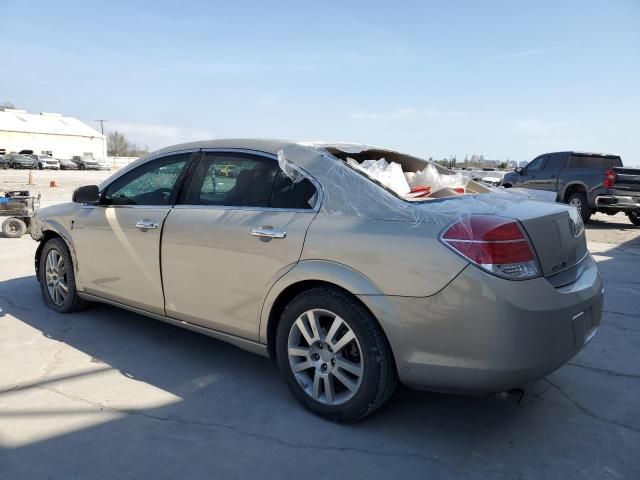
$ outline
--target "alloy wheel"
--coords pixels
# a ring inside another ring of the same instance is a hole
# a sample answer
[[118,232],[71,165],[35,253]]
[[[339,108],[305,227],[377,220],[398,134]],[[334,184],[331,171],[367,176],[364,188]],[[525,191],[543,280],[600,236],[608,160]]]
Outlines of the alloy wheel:
[[45,269],[47,291],[51,300],[55,305],[59,306],[63,305],[67,297],[69,291],[68,289],[66,269],[64,259],[61,253],[57,249],[52,249],[47,253]]
[[291,326],[288,338],[288,358],[291,369],[298,383],[305,393],[318,402],[328,405],[339,405],[351,400],[359,390],[362,382],[365,367],[360,344],[354,332],[345,320],[330,311],[322,309],[313,309],[302,313]]

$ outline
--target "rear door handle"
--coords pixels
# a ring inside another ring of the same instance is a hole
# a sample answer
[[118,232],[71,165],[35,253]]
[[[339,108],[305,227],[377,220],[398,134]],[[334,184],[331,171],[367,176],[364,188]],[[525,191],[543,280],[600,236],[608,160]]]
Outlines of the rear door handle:
[[266,239],[282,239],[286,237],[286,232],[269,226],[265,226],[251,230],[251,235],[253,236],[260,237]]
[[155,229],[158,227],[158,223],[151,221],[147,219],[141,219],[136,222],[135,226],[141,230],[144,231],[151,229]]

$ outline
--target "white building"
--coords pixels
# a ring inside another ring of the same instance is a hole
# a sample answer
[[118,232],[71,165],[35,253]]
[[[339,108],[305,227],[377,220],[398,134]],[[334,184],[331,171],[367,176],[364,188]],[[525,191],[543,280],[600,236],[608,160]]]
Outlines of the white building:
[[0,110],[0,154],[30,150],[37,154],[49,154],[56,158],[70,158],[76,155],[86,155],[101,160],[106,160],[106,143],[105,136],[93,128],[75,118],[52,113],[30,114],[23,110],[9,109]]

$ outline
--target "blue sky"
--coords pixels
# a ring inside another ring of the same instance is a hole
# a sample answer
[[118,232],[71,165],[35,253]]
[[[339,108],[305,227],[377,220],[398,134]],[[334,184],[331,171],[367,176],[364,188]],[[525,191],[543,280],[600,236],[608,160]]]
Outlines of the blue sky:
[[0,0],[0,101],[9,101],[29,111],[61,112],[91,122],[98,118],[109,119],[104,128],[122,130],[131,140],[153,148],[194,139],[253,136],[354,141],[388,146],[416,154],[437,157],[482,154],[490,158],[525,160],[545,151],[572,149],[620,153],[627,164],[640,164],[640,0],[511,2],[505,1],[340,2],[329,0],[310,7],[304,2],[235,2],[37,1]]

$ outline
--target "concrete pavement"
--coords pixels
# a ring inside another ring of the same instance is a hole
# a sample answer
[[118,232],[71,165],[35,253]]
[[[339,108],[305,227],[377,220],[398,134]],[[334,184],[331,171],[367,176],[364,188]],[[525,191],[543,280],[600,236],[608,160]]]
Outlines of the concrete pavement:
[[212,339],[111,307],[98,305],[81,314],[61,315],[44,308],[33,270],[35,243],[27,237],[17,240],[0,237],[0,479],[136,478],[185,479],[286,478],[455,478],[558,479],[583,478],[640,479],[640,250],[635,245],[590,243],[606,282],[605,312],[601,328],[592,343],[568,365],[542,380],[529,385],[520,404],[512,396],[462,397],[399,389],[388,405],[367,420],[352,426],[335,425],[315,417],[300,408],[280,379],[275,363]]

